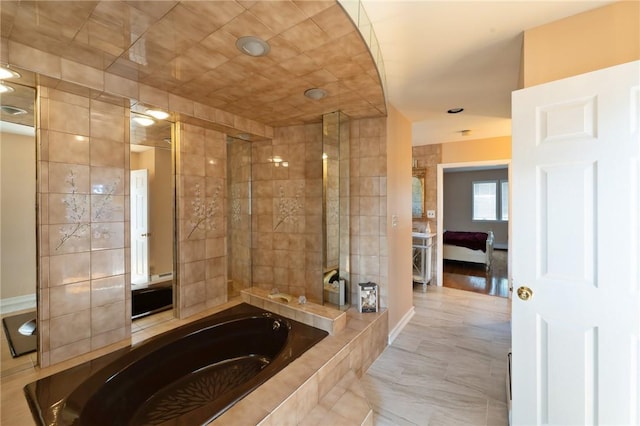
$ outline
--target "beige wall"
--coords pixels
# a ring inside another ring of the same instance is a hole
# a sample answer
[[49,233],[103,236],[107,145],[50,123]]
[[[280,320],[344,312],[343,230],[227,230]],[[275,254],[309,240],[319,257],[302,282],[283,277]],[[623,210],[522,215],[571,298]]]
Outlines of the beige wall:
[[36,147],[35,136],[30,136],[2,133],[0,137],[0,193],[1,197],[0,206],[1,233],[0,296],[3,299],[35,294],[36,290],[36,237],[35,233],[36,213],[35,207],[36,167]]
[[173,237],[174,233],[173,222],[173,179],[171,150],[156,148],[154,158],[154,173],[150,180],[150,230],[151,234],[150,243],[150,274],[155,275],[173,272]]
[[527,87],[640,59],[640,1],[622,1],[525,31],[524,35],[523,68],[523,85]]
[[511,136],[504,136],[502,137],[488,138],[446,143],[442,144],[442,154],[441,163],[447,163],[470,162],[479,161],[511,159]]
[[388,261],[388,285],[389,329],[393,331],[402,319],[411,311],[413,304],[411,232],[412,228],[411,205],[411,192],[407,190],[411,185],[411,156],[412,150],[411,143],[412,137],[411,122],[393,107],[389,105],[387,123],[387,210],[388,214],[386,218]]

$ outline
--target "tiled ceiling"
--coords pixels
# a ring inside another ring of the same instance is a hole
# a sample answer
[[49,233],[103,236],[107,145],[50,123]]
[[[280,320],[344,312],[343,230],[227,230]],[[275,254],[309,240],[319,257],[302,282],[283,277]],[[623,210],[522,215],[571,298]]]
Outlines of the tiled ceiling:
[[[323,113],[339,110],[354,118],[382,116],[386,114],[383,90],[375,65],[358,31],[341,7],[334,1],[96,1],[3,1],[1,5],[1,37],[10,40],[248,118],[274,127],[317,121]],[[237,38],[249,35],[257,36],[270,43],[271,49],[266,57],[251,57],[243,54],[234,46]],[[304,90],[315,87],[324,88],[329,94],[317,102],[304,97]]]

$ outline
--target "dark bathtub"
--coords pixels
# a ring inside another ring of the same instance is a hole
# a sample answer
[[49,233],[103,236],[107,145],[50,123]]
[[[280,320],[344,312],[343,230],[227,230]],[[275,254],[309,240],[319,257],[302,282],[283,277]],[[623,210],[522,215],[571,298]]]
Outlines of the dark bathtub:
[[326,336],[326,332],[246,304],[240,304],[224,311],[165,333],[140,344],[125,348],[29,384],[25,388],[25,393],[36,422],[43,425],[188,425],[205,424],[215,418]]

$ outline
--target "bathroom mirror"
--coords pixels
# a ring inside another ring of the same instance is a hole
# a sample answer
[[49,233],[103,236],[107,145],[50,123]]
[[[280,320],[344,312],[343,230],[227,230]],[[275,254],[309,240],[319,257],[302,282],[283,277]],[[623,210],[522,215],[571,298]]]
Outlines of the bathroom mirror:
[[0,290],[3,312],[35,307],[36,277],[36,217],[35,212],[36,196],[36,148],[34,112],[35,89],[8,81],[2,82],[12,90],[1,94],[0,149],[1,171],[1,261]]
[[426,194],[425,183],[426,170],[422,168],[414,168],[412,175],[412,217],[418,219],[424,218],[425,214],[425,198]]
[[23,72],[16,80],[4,80],[1,85],[11,88],[0,96],[1,111],[0,122],[0,246],[0,313],[5,320],[5,332],[9,334],[3,344],[8,343],[12,356],[20,356],[36,351],[37,339],[35,333],[37,275],[36,224],[36,141],[34,107],[35,103],[35,88],[16,83],[30,77]]
[[171,309],[173,305],[174,275],[175,267],[174,250],[175,246],[174,237],[174,174],[172,142],[172,122],[150,116],[143,107],[132,108],[130,123],[130,208],[132,315],[133,319]]

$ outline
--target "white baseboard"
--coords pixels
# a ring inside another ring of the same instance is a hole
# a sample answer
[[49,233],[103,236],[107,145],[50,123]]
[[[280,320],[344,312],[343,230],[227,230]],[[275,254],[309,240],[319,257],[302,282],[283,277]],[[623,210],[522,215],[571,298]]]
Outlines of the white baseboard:
[[0,314],[4,314],[33,308],[34,310],[36,307],[36,293],[27,295],[14,297],[10,298],[0,299]]
[[395,339],[415,314],[415,308],[412,306],[411,308],[403,317],[389,334],[388,339],[388,344],[391,345]]

